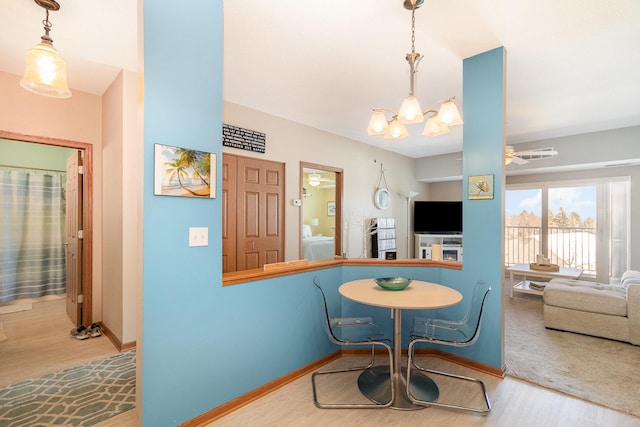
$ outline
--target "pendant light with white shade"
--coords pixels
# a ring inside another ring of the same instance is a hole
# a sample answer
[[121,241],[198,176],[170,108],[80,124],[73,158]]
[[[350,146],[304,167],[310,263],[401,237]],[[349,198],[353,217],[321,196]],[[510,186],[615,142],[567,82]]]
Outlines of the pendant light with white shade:
[[49,11],[56,11],[60,9],[60,5],[54,0],[34,0],[34,2],[46,10],[46,18],[42,21],[44,26],[45,34],[41,37],[41,41],[27,52],[25,71],[23,77],[20,81],[20,86],[34,93],[45,96],[57,98],[68,98],[72,96],[68,86],[67,79],[66,64],[64,60],[53,46],[53,41],[49,35],[52,25],[49,19]]

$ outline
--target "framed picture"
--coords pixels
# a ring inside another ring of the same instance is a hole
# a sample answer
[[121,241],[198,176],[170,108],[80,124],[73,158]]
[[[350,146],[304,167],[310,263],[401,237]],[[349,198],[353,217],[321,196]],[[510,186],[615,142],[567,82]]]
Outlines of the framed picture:
[[335,216],[336,214],[336,206],[335,201],[329,201],[331,202],[327,202],[327,215],[330,216]]
[[215,198],[216,180],[216,154],[166,145],[155,144],[154,167],[154,195],[203,198]]
[[469,176],[468,189],[468,200],[493,199],[494,197],[494,174],[487,175]]

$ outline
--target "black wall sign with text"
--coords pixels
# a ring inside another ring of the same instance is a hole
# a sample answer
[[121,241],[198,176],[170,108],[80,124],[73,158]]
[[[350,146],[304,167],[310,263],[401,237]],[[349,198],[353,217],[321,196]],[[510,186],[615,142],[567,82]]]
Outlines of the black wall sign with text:
[[222,140],[223,146],[241,149],[261,153],[265,153],[266,139],[266,134],[259,132],[246,129],[225,124],[223,124],[223,138]]

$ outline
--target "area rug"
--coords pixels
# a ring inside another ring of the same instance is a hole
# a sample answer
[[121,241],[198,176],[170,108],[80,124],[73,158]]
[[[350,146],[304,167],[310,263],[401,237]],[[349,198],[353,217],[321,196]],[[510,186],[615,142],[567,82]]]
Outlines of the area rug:
[[0,390],[0,423],[3,427],[26,426],[90,426],[134,408],[136,399],[135,390],[135,351],[129,351],[61,371],[11,385]]
[[577,334],[545,329],[543,319],[543,305],[540,297],[525,295],[505,300],[505,357],[507,374],[557,391],[636,416],[640,416],[640,347],[625,343]]

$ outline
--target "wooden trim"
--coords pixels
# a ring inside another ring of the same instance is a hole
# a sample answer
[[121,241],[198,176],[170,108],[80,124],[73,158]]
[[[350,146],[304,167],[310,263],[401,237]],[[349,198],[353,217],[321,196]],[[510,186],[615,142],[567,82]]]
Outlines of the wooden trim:
[[382,260],[374,258],[362,258],[346,259],[337,257],[332,260],[310,261],[306,264],[302,263],[291,263],[287,268],[271,269],[256,269],[225,273],[222,279],[222,285],[225,286],[266,279],[328,268],[343,266],[404,266],[427,267],[436,267],[460,270],[463,268],[461,263],[439,261],[412,259],[388,260]]
[[88,325],[92,324],[93,300],[92,296],[93,250],[93,145],[88,143],[62,139],[17,133],[0,129],[0,138],[5,139],[31,143],[36,143],[67,148],[80,149],[84,151],[83,198],[83,228],[84,232],[83,243],[82,279],[83,281],[83,324]]
[[[288,374],[253,390],[181,424],[180,427],[203,427],[266,395],[327,364],[342,357],[349,357],[366,355],[370,354],[370,349],[345,348],[328,355]],[[504,368],[500,369],[465,358],[434,349],[417,349],[416,353],[421,356],[432,356],[490,375],[500,378],[505,378]],[[381,354],[387,354],[385,350],[379,349]]]
[[120,352],[131,350],[136,348],[136,341],[128,342],[123,344],[114,333],[106,326],[102,322],[98,322],[99,325],[103,334],[107,337]]
[[181,424],[180,427],[203,427],[248,404],[314,371],[320,367],[341,357],[340,351],[335,352],[307,365],[253,390],[209,411]]
[[83,307],[82,316],[84,325],[91,325],[93,322],[93,285],[92,281],[93,273],[93,190],[93,145],[87,144],[87,148],[83,148],[84,152],[83,167],[83,222],[82,227],[84,235],[83,238],[83,262],[82,266],[83,286]]
[[59,146],[69,148],[85,149],[88,147],[92,147],[92,145],[87,143],[69,140],[61,139],[50,137],[45,137],[33,135],[22,134],[14,132],[2,130],[0,128],[0,138],[5,139],[13,140],[21,142],[27,142],[38,143],[48,145]]

